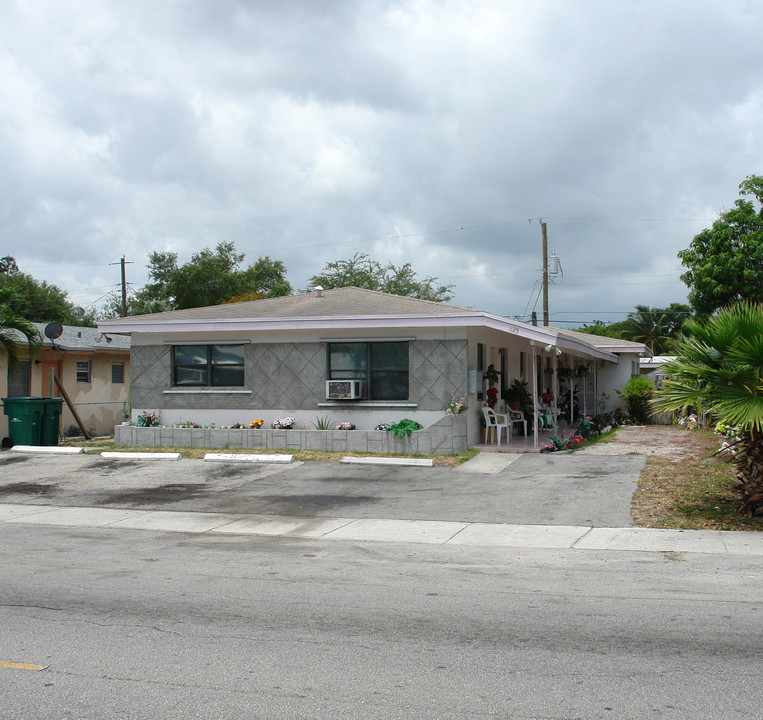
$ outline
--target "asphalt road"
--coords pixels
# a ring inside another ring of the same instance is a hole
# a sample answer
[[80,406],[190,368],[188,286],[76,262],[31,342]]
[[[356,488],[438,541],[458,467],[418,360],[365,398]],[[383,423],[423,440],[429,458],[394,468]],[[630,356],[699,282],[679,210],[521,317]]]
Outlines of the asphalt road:
[[[168,534],[143,531],[33,527],[0,525],[0,717],[16,720],[107,720],[113,718],[182,720],[415,718],[419,719],[614,720],[758,720],[763,703],[761,637],[762,576],[759,556],[498,549]],[[38,670],[7,667],[7,662],[47,668]]]
[[457,469],[439,467],[423,468],[318,463],[296,463],[286,466],[206,463],[200,460],[165,462],[102,459],[98,456],[33,456],[0,452],[0,502],[215,512],[227,512],[293,516],[407,519],[545,525],[578,525],[598,527],[627,527],[633,525],[629,504],[645,461],[643,456],[521,455],[498,473],[470,472],[468,464]]

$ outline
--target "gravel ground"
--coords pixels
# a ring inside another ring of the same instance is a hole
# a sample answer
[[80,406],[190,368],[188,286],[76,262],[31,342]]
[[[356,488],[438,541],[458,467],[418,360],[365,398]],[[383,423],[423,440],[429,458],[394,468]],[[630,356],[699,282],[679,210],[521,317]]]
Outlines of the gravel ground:
[[582,448],[575,452],[585,455],[618,455],[629,454],[662,455],[678,459],[697,456],[697,444],[694,433],[687,429],[674,426],[654,425],[656,426],[625,426],[617,430],[614,439],[608,442],[601,442]]

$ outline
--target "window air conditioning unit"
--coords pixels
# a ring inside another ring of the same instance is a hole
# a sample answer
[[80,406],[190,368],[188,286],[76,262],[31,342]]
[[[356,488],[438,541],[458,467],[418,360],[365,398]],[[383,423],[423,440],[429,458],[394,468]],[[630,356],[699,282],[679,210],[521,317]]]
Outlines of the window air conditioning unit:
[[326,381],[326,398],[329,400],[352,400],[361,398],[362,394],[362,380],[348,379],[346,380],[330,380]]

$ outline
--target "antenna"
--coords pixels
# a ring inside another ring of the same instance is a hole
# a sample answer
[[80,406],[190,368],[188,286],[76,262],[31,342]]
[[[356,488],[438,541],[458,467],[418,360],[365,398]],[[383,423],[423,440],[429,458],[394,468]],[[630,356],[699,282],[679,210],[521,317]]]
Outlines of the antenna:
[[51,322],[45,326],[44,331],[45,336],[49,338],[52,341],[56,339],[62,335],[63,331],[63,327],[60,323],[56,322]]

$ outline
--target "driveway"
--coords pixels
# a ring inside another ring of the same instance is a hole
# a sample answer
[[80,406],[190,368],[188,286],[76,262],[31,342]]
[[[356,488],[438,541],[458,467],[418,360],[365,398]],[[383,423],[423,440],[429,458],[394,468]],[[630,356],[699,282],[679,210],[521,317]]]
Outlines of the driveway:
[[303,517],[375,518],[545,525],[584,525],[596,527],[631,527],[630,503],[645,457],[636,455],[530,454],[511,456],[499,471],[482,472],[478,462],[454,468],[395,467],[312,462],[287,465],[262,465],[207,463],[200,460],[161,461],[107,460],[97,456],[30,456],[3,451],[0,455],[0,503],[36,503],[50,505],[256,514]]

